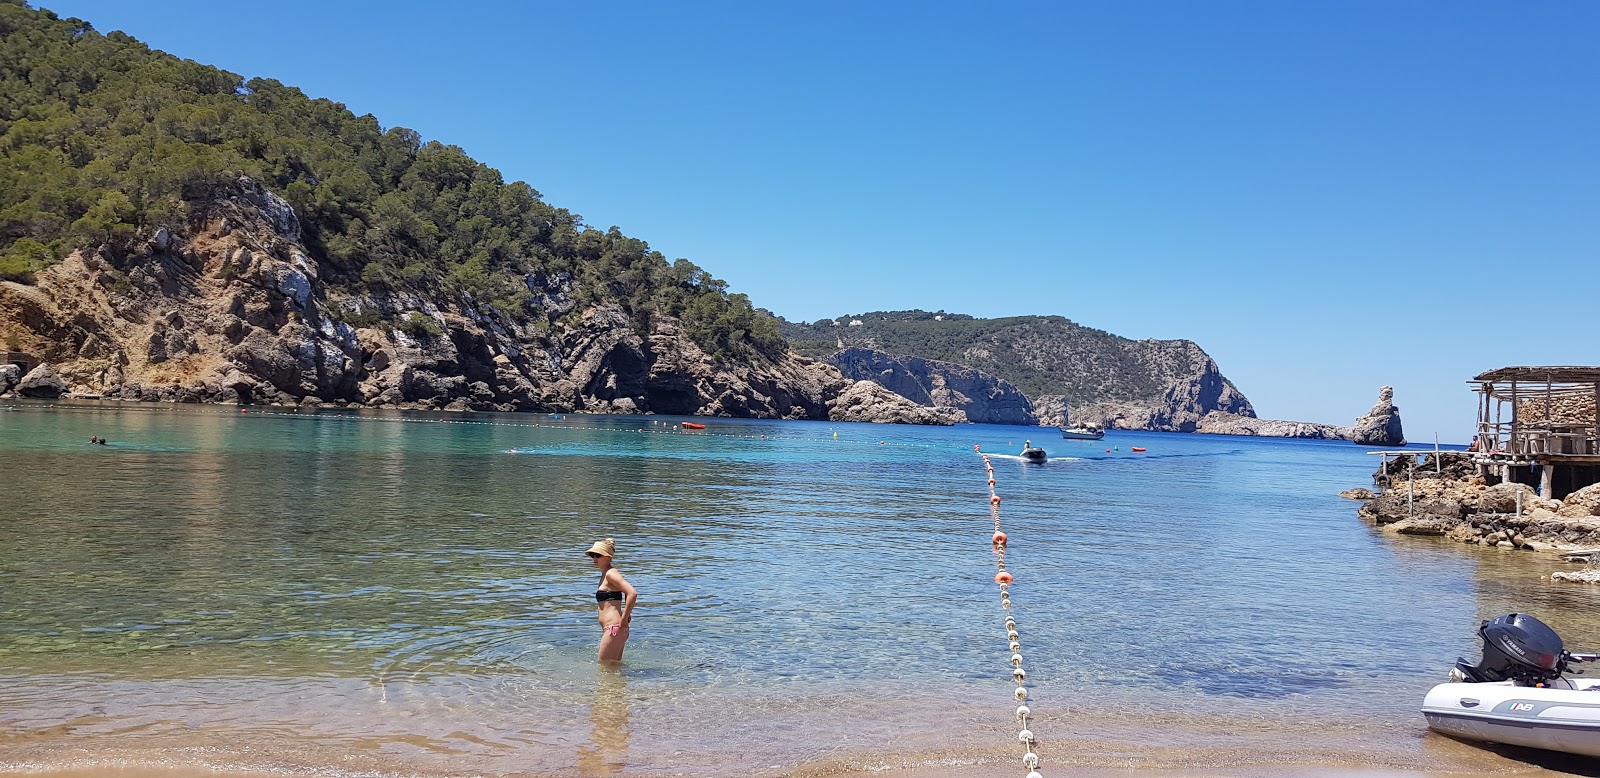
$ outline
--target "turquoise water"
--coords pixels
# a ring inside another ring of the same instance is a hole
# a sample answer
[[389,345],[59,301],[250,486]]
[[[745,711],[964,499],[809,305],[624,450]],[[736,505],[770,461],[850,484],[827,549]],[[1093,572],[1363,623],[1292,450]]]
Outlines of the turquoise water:
[[[978,425],[943,428],[708,419],[706,432],[678,432],[668,418],[260,411],[145,405],[62,406],[10,403],[0,416],[0,767],[37,769],[89,758],[163,758],[228,768],[289,765],[424,772],[785,772],[822,765],[1011,752],[1013,700],[991,550],[986,475],[971,447],[1015,452],[1028,436],[1053,456],[1043,467],[996,457],[1014,598],[1043,746],[1065,756],[1159,720],[1170,747],[1213,736],[1216,727],[1289,726],[1284,740],[1356,731],[1404,768],[1455,755],[1423,737],[1416,705],[1458,655],[1475,655],[1475,621],[1515,609],[1537,613],[1578,645],[1600,634],[1600,594],[1540,578],[1559,563],[1436,540],[1386,537],[1360,522],[1338,490],[1369,483],[1375,459],[1349,443],[1117,432],[1100,443],[1058,440],[1052,430]],[[595,572],[581,552],[598,537],[617,538],[617,565],[642,594],[623,670],[596,670]],[[1304,746],[1337,761],[1343,745]]]

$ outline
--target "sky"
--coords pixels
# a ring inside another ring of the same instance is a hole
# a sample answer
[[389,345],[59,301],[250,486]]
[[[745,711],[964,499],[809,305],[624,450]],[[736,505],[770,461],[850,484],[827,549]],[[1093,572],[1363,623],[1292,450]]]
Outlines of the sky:
[[1264,417],[1349,425],[1390,384],[1412,442],[1466,442],[1475,417],[1470,377],[1504,365],[1600,365],[1600,2],[1351,1],[1332,3],[1225,0],[1206,2],[647,2],[479,3],[48,0],[35,4],[247,77],[270,77],[464,150],[602,229],[614,225],[672,258],[687,257],[773,313],[798,322],[873,310],[938,309],[981,316],[1058,315],[1130,338],[1185,338],[1200,344]]

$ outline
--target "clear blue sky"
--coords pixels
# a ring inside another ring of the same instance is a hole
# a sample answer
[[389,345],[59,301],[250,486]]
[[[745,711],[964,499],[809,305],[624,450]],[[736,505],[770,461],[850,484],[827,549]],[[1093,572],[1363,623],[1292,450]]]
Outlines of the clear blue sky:
[[688,257],[775,313],[800,321],[876,309],[937,308],[989,317],[1052,313],[1132,338],[1190,338],[1206,349],[1265,417],[1349,424],[1390,383],[1413,441],[1465,441],[1473,418],[1472,374],[1508,364],[1600,364],[1600,2],[1173,2],[1163,3],[719,2],[401,3],[61,0],[37,4],[245,76],[268,76],[464,149],[601,228],[616,225],[671,257]]

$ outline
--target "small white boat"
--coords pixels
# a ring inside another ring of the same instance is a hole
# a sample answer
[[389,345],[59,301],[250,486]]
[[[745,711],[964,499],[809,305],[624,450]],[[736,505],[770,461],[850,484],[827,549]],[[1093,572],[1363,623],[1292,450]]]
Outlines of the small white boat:
[[1104,436],[1104,432],[1097,426],[1092,424],[1070,427],[1059,427],[1061,435],[1065,439],[1088,440],[1101,440]]
[[1451,674],[1452,681],[1434,686],[1426,696],[1421,709],[1431,729],[1458,738],[1515,745],[1600,758],[1600,678],[1572,678],[1566,675],[1582,673],[1569,665],[1600,660],[1600,655],[1567,653],[1555,631],[1528,614],[1510,614],[1483,623],[1479,631],[1484,647],[1484,659],[1476,666],[1459,659]]

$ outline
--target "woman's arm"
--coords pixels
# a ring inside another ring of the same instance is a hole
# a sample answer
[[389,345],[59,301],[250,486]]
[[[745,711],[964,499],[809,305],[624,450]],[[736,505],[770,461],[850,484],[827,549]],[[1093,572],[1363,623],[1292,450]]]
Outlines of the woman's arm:
[[626,598],[622,618],[624,624],[629,623],[637,600],[637,590],[617,571],[613,569],[606,573],[607,584],[614,590],[623,592]]

